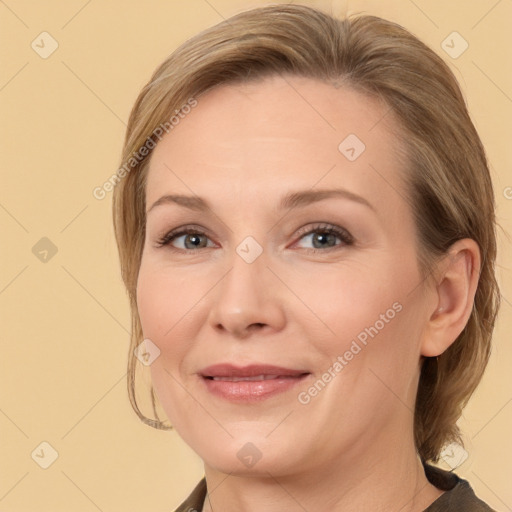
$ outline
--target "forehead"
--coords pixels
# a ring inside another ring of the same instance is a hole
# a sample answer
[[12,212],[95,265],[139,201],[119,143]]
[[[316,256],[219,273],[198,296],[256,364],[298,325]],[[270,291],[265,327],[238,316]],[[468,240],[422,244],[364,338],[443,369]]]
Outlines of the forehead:
[[395,187],[400,188],[399,177],[401,146],[395,132],[397,125],[388,107],[377,99],[345,87],[337,88],[321,81],[296,77],[272,77],[250,83],[221,85],[197,98],[198,104],[158,143],[151,156],[146,191],[148,205],[162,194],[170,192],[221,198],[261,198],[269,200],[274,193],[279,197],[290,188],[335,187],[342,185],[352,191],[381,196],[382,201],[398,194]]

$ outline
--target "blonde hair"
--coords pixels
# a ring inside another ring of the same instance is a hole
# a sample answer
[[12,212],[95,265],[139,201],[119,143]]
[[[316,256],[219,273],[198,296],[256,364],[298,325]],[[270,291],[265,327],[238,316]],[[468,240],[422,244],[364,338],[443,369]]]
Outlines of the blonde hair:
[[[438,55],[401,26],[374,16],[359,15],[340,20],[311,7],[292,5],[273,5],[243,12],[189,39],[161,64],[138,96],[129,118],[121,163],[131,162],[131,167],[115,186],[113,198],[113,217],[123,279],[130,298],[132,317],[132,334],[128,360],[128,388],[131,405],[142,420],[155,428],[168,429],[158,418],[153,387],[151,397],[155,419],[147,418],[139,409],[135,394],[136,347],[143,338],[136,302],[136,286],[145,236],[145,182],[151,150],[158,141],[156,129],[168,121],[171,114],[213,87],[230,82],[256,80],[269,75],[289,74],[339,83],[384,100],[400,124],[409,164],[405,178],[417,228],[418,259],[424,278],[428,277],[436,260],[457,240],[469,237],[478,243],[483,257],[473,310],[466,326],[455,342],[438,358],[426,358],[423,362],[416,401],[414,427],[416,448],[423,461],[437,461],[442,447],[453,440],[463,444],[456,422],[482,377],[490,355],[491,337],[500,301],[499,291],[494,271],[496,255],[496,230],[493,189],[484,149],[468,113],[464,99],[453,73]],[[151,148],[143,158],[130,160],[143,146]]]

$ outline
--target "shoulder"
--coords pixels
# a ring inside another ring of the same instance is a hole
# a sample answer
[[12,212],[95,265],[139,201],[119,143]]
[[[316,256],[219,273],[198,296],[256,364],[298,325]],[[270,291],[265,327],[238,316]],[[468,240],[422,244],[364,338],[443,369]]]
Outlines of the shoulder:
[[205,477],[202,478],[191,493],[184,502],[182,502],[178,508],[176,508],[174,512],[201,512],[203,507],[203,503],[206,496],[206,491],[207,489]]
[[454,473],[446,471],[436,467],[424,464],[425,472],[428,480],[435,486],[445,492],[423,512],[454,512],[462,510],[466,512],[496,512],[476,496],[469,482],[461,478]]

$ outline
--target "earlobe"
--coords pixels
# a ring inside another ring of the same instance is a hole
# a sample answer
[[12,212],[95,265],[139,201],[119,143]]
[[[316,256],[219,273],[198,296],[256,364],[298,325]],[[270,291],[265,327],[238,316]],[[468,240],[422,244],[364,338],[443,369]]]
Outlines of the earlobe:
[[436,357],[443,353],[458,337],[466,325],[472,312],[475,294],[478,284],[480,265],[480,251],[477,243],[471,239],[463,239],[454,243],[450,248],[445,258],[439,263],[438,272],[439,272],[435,287],[436,304],[428,319],[421,347],[421,355],[428,357]]

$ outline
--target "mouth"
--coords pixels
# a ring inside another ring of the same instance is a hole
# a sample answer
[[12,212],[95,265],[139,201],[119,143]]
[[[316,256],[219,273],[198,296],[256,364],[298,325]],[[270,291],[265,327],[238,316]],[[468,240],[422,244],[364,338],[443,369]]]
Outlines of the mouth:
[[270,380],[280,378],[285,378],[290,376],[276,375],[268,375],[262,374],[257,376],[237,377],[230,377],[208,376],[204,377],[216,381],[238,382],[243,381],[251,381]]
[[203,369],[199,374],[203,381],[208,392],[231,402],[248,402],[261,401],[290,390],[311,374],[305,370],[280,367],[269,365],[253,365],[241,367],[230,364],[219,364]]

